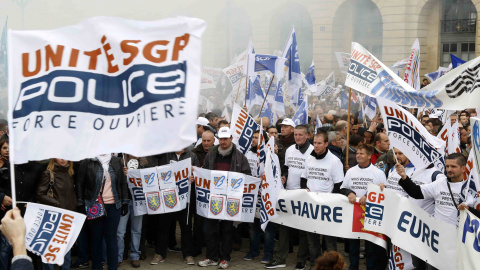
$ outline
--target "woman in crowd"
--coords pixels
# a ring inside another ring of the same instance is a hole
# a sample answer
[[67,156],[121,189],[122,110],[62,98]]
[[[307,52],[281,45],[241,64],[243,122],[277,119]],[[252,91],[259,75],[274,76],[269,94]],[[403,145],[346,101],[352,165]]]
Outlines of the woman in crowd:
[[[117,270],[118,256],[117,231],[120,218],[128,213],[128,190],[127,181],[120,158],[115,157],[109,154],[100,155],[93,159],[84,159],[80,164],[76,181],[76,187],[77,207],[79,211],[87,214],[87,218],[86,225],[91,234],[92,240],[92,269],[102,269],[102,240],[105,239],[107,254],[108,269],[113,270]],[[105,215],[100,209],[104,209]]]
[[[73,162],[62,159],[50,159],[46,170],[42,174],[40,182],[37,188],[37,198],[39,203],[61,208],[68,210],[75,211],[76,207],[76,203],[74,187],[74,176]],[[71,257],[71,250],[64,256],[64,263],[60,269],[70,269]],[[54,264],[47,264],[43,263],[43,270],[54,269]]]

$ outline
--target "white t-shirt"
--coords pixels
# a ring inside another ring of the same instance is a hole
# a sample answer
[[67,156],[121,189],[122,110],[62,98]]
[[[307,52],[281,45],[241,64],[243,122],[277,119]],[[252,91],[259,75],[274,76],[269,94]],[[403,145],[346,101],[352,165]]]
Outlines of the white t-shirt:
[[250,150],[249,149],[245,155],[249,163],[250,169],[251,167],[251,172],[253,177],[257,177],[257,166],[258,160],[257,153]]
[[[435,214],[434,213],[434,198],[424,199],[414,199],[409,196],[402,187],[398,184],[401,177],[396,171],[396,167],[392,167],[389,173],[387,180],[386,188],[390,189],[401,195],[401,196],[409,198],[417,204],[421,208],[431,215]],[[412,181],[417,185],[422,185],[427,184],[431,182],[432,173],[436,171],[435,167],[430,169],[426,169],[421,172],[417,173]],[[405,168],[405,172],[407,176],[411,178],[415,171],[415,168],[411,162]]]
[[370,163],[369,166],[365,168],[362,168],[358,165],[355,166],[349,169],[346,174],[341,188],[346,188],[351,190],[356,193],[356,196],[359,197],[366,195],[368,186],[368,184],[372,183],[376,185],[382,183],[386,184],[386,178],[384,172],[379,169]]
[[[195,146],[196,147],[202,143],[202,138],[199,138],[196,143]],[[214,138],[214,145],[218,145],[219,143],[218,139],[215,137]]]
[[[458,211],[455,206],[452,200],[447,183],[447,177],[443,175],[438,175],[436,181],[429,184],[421,185],[420,187],[424,198],[433,198],[435,201],[435,207],[434,214],[435,218],[453,225],[458,226],[458,216],[457,218]],[[463,182],[455,182],[457,183],[450,182],[450,186],[455,200],[458,207],[460,196],[461,190]]]
[[322,159],[318,159],[315,157],[310,155],[306,161],[306,166],[303,172],[301,177],[307,179],[307,186],[310,191],[315,192],[331,193],[333,190],[335,184],[342,182],[344,177],[343,172],[343,166],[340,160],[333,154],[329,150],[326,154]]
[[292,144],[286,151],[285,156],[285,166],[288,166],[288,177],[286,187],[287,191],[288,190],[300,189],[300,179],[303,172],[305,168],[306,160],[310,155],[313,150],[313,146],[310,144],[307,150],[303,155],[296,147],[296,144]]

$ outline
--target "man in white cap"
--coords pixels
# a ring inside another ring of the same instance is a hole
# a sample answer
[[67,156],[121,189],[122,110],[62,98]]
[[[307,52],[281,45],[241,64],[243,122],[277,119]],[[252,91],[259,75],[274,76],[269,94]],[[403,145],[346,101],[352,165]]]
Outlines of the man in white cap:
[[[204,117],[199,117],[196,122],[197,128],[197,136],[198,140],[197,141],[194,145],[194,147],[196,147],[202,143],[202,136],[205,131],[210,130],[211,130],[209,126],[209,121]],[[217,138],[214,138],[214,145],[218,145],[219,142]]]
[[285,162],[285,153],[287,148],[294,144],[295,144],[294,133],[295,124],[292,119],[288,118],[285,118],[281,123],[281,134],[279,135],[278,152],[279,161],[282,168]]
[[[209,266],[214,266],[218,265],[220,269],[224,269],[228,268],[233,245],[233,221],[222,220],[205,218],[204,223],[204,237],[207,248],[206,253],[206,259],[197,264],[202,267]],[[226,127],[221,127],[218,133],[219,141],[219,145],[211,147],[205,159],[203,168],[211,170],[231,171],[251,175],[251,170],[247,158],[236,147],[232,142],[232,135],[230,129]]]

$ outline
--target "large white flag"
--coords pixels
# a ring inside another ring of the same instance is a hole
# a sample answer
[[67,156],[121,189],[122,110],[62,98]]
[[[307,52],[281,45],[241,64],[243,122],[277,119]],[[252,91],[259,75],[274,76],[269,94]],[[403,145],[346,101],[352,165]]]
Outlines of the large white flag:
[[[278,157],[271,149],[267,147],[266,159],[265,166],[265,173],[262,177],[261,189],[261,197],[259,210],[261,227],[265,232],[265,229],[268,224],[268,222],[274,219],[278,216],[276,209],[278,196],[282,187],[281,176],[281,170],[279,161]],[[273,137],[269,139],[269,144],[274,147],[274,139]]]
[[433,162],[439,171],[444,171],[445,142],[429,133],[423,125],[410,113],[396,104],[388,100],[381,98],[377,98],[377,100],[382,116],[387,134],[389,138],[391,146],[401,150],[405,155],[413,164],[418,169],[427,167]]
[[195,129],[200,81],[201,36],[207,24],[199,19],[180,17],[156,21],[139,21],[109,17],[93,17],[75,25],[52,30],[18,31],[9,31],[8,39],[9,77],[9,128],[14,147],[10,157],[12,162],[19,163],[56,157],[71,160],[77,160],[113,152],[125,152],[139,157],[174,151],[187,146],[196,140]]
[[476,91],[477,87],[477,76],[480,65],[480,56],[460,66],[418,91],[413,88],[382,63],[378,59],[359,44],[354,42],[352,45],[352,55],[345,84],[346,86],[369,95],[377,97],[382,97],[403,106],[414,108],[437,108],[453,110],[462,110],[466,108],[474,108],[478,106],[478,100],[480,100],[480,91]]
[[233,143],[235,143],[238,149],[244,154],[250,149],[253,138],[253,132],[261,128],[250,115],[237,104],[235,104],[232,113],[232,119],[230,127],[233,139]]
[[26,227],[25,244],[26,249],[37,255],[41,256],[43,263],[63,265],[65,254],[71,249],[77,238],[85,221],[86,216],[72,211],[45,205],[34,203],[28,203],[24,219]]
[[460,219],[458,232],[457,247],[457,264],[458,270],[463,270],[478,269],[478,265],[480,261],[480,250],[479,229],[480,219],[472,214],[470,211],[466,210],[464,211],[460,211]]

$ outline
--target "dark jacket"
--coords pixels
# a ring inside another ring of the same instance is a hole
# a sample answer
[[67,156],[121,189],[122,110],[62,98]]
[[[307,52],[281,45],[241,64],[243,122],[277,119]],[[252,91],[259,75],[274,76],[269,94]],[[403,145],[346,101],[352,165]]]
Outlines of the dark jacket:
[[[348,154],[349,154],[348,159],[348,165],[350,169],[358,164],[356,160],[356,154],[357,150],[354,147],[350,146],[349,145],[349,149]],[[343,160],[346,161],[346,150],[343,154]],[[345,169],[344,172],[345,173],[346,173]]]
[[204,150],[202,144],[200,144],[191,151],[197,156],[199,162],[199,166],[203,168],[205,157],[206,156],[208,152]]
[[280,166],[284,166],[285,162],[285,155],[286,151],[291,145],[295,144],[294,135],[294,133],[293,132],[290,136],[286,137],[282,135],[280,135],[278,141],[277,139],[276,143],[278,146],[278,156],[280,164]]
[[[232,157],[231,162],[230,171],[242,173],[247,175],[251,175],[251,169],[247,159],[243,153],[236,149],[236,145],[232,143],[233,148],[231,153]],[[203,168],[213,170],[215,162],[218,152],[219,145],[209,148],[209,153],[206,155]]]
[[[84,159],[80,164],[76,180],[76,184],[75,191],[77,199],[77,205],[84,205],[91,208],[94,204],[100,192],[103,178],[103,168],[97,159]],[[123,167],[120,158],[112,156],[110,163],[109,170],[111,176],[112,186],[112,192],[114,196],[116,208],[119,209],[122,204],[129,204],[128,193],[129,193],[127,183],[126,176],[123,171]]]
[[42,176],[39,184],[37,188],[37,199],[39,203],[61,208],[68,210],[75,211],[76,209],[76,201],[74,187],[74,177],[68,174],[68,167],[61,166],[56,164],[53,170],[53,183],[52,187],[53,193],[53,198],[47,195],[47,193],[50,187],[50,171],[46,170],[42,173]]
[[388,173],[395,164],[396,163],[395,160],[393,150],[390,150],[385,153],[379,156],[374,164],[375,166],[384,172],[387,177],[388,177]]

